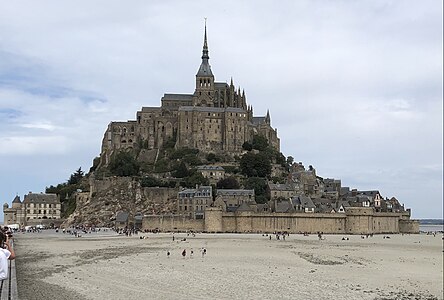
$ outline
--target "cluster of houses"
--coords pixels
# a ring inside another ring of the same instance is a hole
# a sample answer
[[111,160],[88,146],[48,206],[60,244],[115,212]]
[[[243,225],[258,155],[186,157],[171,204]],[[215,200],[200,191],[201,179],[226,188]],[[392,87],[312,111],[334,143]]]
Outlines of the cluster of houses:
[[[298,163],[293,165],[285,183],[278,183],[268,182],[267,186],[268,202],[261,204],[256,203],[254,190],[242,189],[217,189],[213,198],[212,186],[202,186],[191,189],[184,189],[178,192],[177,213],[196,219],[203,219],[205,208],[210,207],[220,207],[227,212],[243,211],[289,213],[344,213],[347,207],[373,207],[376,212],[405,212],[404,206],[394,197],[384,199],[378,190],[362,191],[341,186],[341,180],[333,179],[324,179],[316,176],[316,170],[311,166],[306,170],[302,164]],[[225,177],[225,172],[222,166],[201,166],[197,169],[213,183]]]

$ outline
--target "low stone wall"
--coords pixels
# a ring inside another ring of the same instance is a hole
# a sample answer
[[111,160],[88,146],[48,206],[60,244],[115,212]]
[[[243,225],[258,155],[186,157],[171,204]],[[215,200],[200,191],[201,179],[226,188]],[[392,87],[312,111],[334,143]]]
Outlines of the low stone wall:
[[205,226],[207,231],[236,232],[261,232],[268,233],[278,231],[286,231],[290,233],[310,232],[341,233],[345,232],[345,226],[346,216],[341,214],[324,214],[290,213],[273,213],[261,214],[245,212],[241,213],[222,213],[222,223],[219,230],[214,230],[217,226],[206,222]]
[[177,215],[145,215],[142,221],[142,230],[149,230],[172,231],[193,231],[200,232],[204,231],[204,219],[195,220],[188,217]]
[[174,215],[170,216],[164,216],[152,215],[144,217],[142,228],[151,230],[156,229],[163,231],[184,231],[189,230],[211,232],[258,232],[269,233],[276,232],[303,233],[301,232],[313,233],[322,232],[326,234],[373,234],[396,233],[419,233],[419,222],[406,219],[405,216],[399,213],[375,213],[372,208],[349,208],[345,214],[285,213],[223,212],[221,208],[208,208],[205,212],[205,218],[202,220],[195,220],[188,217]]
[[27,226],[29,226],[44,225],[45,227],[49,227],[53,226],[56,227],[60,227],[63,222],[66,219],[31,219],[26,222]]
[[400,220],[399,223],[400,232],[403,233],[419,233],[419,227],[420,223],[419,220]]

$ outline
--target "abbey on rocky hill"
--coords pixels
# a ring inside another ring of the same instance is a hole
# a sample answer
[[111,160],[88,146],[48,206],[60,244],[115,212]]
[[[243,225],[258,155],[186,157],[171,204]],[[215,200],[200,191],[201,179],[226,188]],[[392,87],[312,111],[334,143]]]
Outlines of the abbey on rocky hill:
[[251,140],[254,134],[264,135],[268,140],[269,144],[279,151],[280,147],[280,141],[277,135],[277,129],[271,128],[271,120],[269,112],[264,116],[253,116],[253,107],[247,104],[245,92],[235,88],[232,79],[230,84],[223,82],[216,82],[210,66],[209,61],[206,26],[205,27],[204,39],[201,64],[196,75],[196,82],[194,94],[163,94],[160,107],[143,107],[136,115],[136,119],[125,122],[111,122],[106,130],[102,143],[102,164],[107,164],[112,153],[116,150],[134,148],[142,145],[147,149],[159,149],[168,141],[174,141],[176,148],[185,147],[198,149],[203,152],[228,153],[236,154],[241,152],[243,143]]

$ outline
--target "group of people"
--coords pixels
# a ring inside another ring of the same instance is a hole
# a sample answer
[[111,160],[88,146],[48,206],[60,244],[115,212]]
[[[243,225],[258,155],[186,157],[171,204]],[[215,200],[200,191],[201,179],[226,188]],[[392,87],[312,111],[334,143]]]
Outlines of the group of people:
[[12,231],[10,231],[8,227],[4,227],[0,229],[0,281],[5,279],[8,278],[8,269],[9,271],[8,264],[8,260],[12,260],[15,259],[15,253],[13,247],[13,238]]
[[[207,253],[207,249],[203,247],[200,250],[202,257],[206,257],[205,256]],[[181,254],[183,258],[186,258],[187,254],[187,250],[185,248],[181,253]],[[194,251],[191,247],[189,254],[189,255],[191,259],[194,255]],[[171,252],[169,251],[167,251],[167,257],[169,257],[171,256]]]

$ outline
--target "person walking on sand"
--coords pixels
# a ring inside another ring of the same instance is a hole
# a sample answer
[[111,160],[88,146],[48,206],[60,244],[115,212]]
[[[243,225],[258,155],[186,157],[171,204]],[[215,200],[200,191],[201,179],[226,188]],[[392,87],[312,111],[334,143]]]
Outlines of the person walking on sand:
[[184,259],[186,256],[186,250],[185,248],[182,252],[182,255]]
[[168,250],[167,252],[167,256],[169,259],[170,255],[170,252]]

